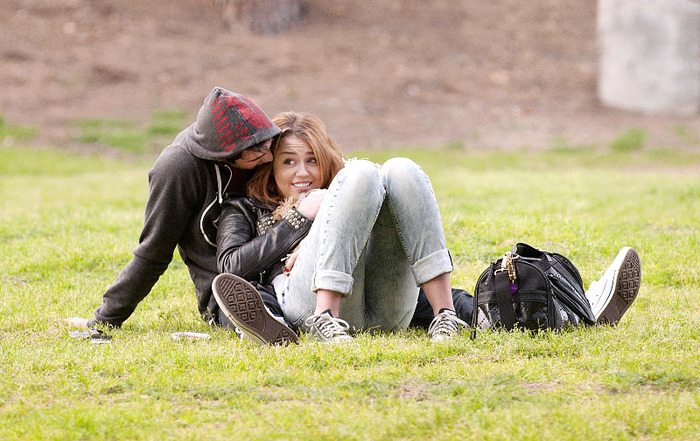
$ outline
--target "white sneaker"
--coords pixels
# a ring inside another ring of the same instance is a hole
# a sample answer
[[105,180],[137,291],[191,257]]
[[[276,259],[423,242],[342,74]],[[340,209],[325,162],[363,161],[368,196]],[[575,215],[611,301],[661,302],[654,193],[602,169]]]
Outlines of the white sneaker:
[[592,283],[586,293],[593,312],[598,324],[617,324],[636,297],[640,288],[641,278],[641,265],[639,256],[635,249],[628,247],[624,247],[620,251],[613,262],[605,272],[601,279]]
[[455,311],[445,310],[437,315],[432,321],[428,330],[428,334],[431,342],[441,342],[449,340],[453,338],[453,336],[459,334],[462,328],[468,328],[468,324],[462,320],[458,318]]
[[308,328],[308,332],[320,340],[326,343],[344,343],[353,340],[348,333],[349,325],[346,321],[332,316],[327,310],[323,312],[312,316],[306,319],[305,323]]

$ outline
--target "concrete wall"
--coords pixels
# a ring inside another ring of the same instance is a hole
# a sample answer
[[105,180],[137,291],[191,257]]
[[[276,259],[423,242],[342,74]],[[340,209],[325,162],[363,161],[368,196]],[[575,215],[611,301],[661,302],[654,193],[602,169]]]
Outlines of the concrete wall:
[[598,96],[602,103],[612,107],[654,114],[665,114],[683,116],[696,115],[700,110],[700,0],[598,0],[597,22],[598,42],[600,52],[598,86]]

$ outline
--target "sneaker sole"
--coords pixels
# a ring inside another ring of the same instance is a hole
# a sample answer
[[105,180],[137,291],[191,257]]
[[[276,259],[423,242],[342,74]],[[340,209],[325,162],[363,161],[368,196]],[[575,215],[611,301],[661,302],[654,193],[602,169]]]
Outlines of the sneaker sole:
[[212,286],[215,299],[228,319],[248,337],[255,342],[262,345],[287,345],[293,343],[298,343],[298,337],[292,330],[278,321],[268,313],[256,288],[245,280],[232,274],[220,274],[214,280]]
[[603,311],[598,318],[597,323],[614,325],[618,323],[627,310],[636,298],[641,284],[641,263],[638,253],[632,248],[628,248],[622,256],[622,261],[615,279],[614,291],[611,299]]

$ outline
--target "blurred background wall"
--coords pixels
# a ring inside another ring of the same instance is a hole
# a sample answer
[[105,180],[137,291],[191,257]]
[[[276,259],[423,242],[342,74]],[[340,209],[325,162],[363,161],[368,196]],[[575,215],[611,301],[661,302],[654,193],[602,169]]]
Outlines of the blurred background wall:
[[[77,123],[86,119],[117,119],[146,123],[157,110],[177,109],[193,120],[204,97],[216,84],[248,95],[270,114],[291,109],[312,112],[323,118],[344,149],[450,145],[454,148],[537,148],[604,143],[635,127],[648,133],[648,143],[696,149],[700,141],[700,118],[690,112],[642,112],[599,99],[599,73],[602,69],[597,0],[375,0],[367,3],[348,0],[168,0],[3,0],[3,12],[0,16],[0,116],[9,124],[25,124],[39,127],[38,143],[76,149]],[[627,12],[618,14],[613,28],[622,29]],[[268,8],[281,7],[277,14]]]

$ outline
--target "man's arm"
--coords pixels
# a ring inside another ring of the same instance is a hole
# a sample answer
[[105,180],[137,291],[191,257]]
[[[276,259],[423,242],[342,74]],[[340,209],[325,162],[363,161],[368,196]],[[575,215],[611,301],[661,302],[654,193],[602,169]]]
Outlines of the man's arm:
[[134,257],[119,274],[116,280],[103,295],[103,302],[95,312],[95,317],[87,322],[89,326],[99,323],[106,323],[118,328],[131,315],[137,306],[148,294],[170,263],[176,246],[191,219],[198,200],[198,189],[206,188],[206,184],[197,182],[199,178],[196,168],[196,161],[185,150],[178,148],[167,148],[158,159],[149,173],[149,195],[145,213],[145,221],[139,240],[139,245],[134,251]]

